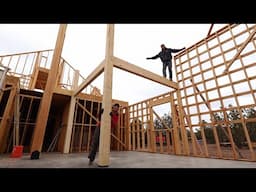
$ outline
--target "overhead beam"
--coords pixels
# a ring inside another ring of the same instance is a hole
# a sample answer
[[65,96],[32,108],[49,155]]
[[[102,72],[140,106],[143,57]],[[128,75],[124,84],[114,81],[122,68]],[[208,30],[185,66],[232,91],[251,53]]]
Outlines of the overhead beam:
[[95,70],[91,72],[91,75],[90,73],[81,85],[79,85],[79,87],[75,90],[74,91],[73,96],[76,96],[86,87],[95,79],[104,71],[105,59],[94,69]]
[[113,57],[112,59],[114,66],[115,67],[131,73],[139,76],[144,78],[155,82],[172,88],[177,89],[178,89],[178,84],[174,82],[160,76],[156,74],[142,68],[128,62],[116,57]]

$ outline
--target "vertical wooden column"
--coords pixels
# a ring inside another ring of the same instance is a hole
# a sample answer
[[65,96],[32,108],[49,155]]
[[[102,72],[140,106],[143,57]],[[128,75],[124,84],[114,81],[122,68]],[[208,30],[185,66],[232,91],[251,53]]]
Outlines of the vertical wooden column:
[[64,153],[64,147],[65,139],[67,130],[68,114],[69,116],[70,103],[66,103],[62,113],[62,121],[61,125],[62,129],[59,137],[57,146],[57,150],[63,153]]
[[0,92],[2,92],[2,88],[5,86],[3,86],[4,84],[5,78],[9,69],[9,68],[4,67],[4,68],[5,69],[0,71],[1,72],[0,81]]
[[4,112],[3,117],[0,123],[0,153],[2,153],[5,151],[7,144],[8,137],[8,133],[10,129],[10,124],[12,120],[13,114],[14,116],[14,112],[15,98],[17,89],[16,84],[11,85],[13,86],[10,91],[10,93]]
[[77,89],[79,80],[79,70],[75,70],[74,77],[72,83],[72,90],[73,90]]
[[40,63],[42,58],[42,52],[38,51],[37,53],[36,51],[36,58],[34,66],[33,71],[29,84],[29,89],[34,89],[36,84],[37,77],[39,72]]
[[124,149],[126,150],[130,150],[130,131],[129,120],[130,118],[129,107],[127,106],[124,111],[125,112],[124,119],[125,121],[123,122],[122,120],[124,128],[125,145],[126,145]]
[[150,151],[152,152],[156,152],[156,135],[154,126],[153,111],[151,104],[149,108],[150,114],[150,146],[151,144]]
[[178,117],[176,111],[176,109],[174,101],[173,93],[171,93],[170,96],[171,109],[172,113],[173,127],[172,135],[173,141],[172,141],[174,148],[174,153],[177,155],[181,155],[181,148],[179,132],[178,125]]
[[69,153],[70,149],[70,145],[72,132],[73,123],[75,107],[76,101],[76,99],[73,95],[71,98],[69,109],[68,116],[67,127],[66,131],[64,144],[63,153]]
[[19,145],[19,130],[20,114],[20,82],[18,81],[16,86],[17,86],[15,99],[14,116],[14,123],[13,140],[13,146],[18,145]]
[[[69,108],[68,117],[67,126],[65,134],[65,138],[64,142],[63,153],[69,153],[70,149],[70,145],[71,141],[72,131],[74,115],[76,101],[76,97],[72,96],[71,97]],[[77,88],[78,86],[79,74],[79,70],[75,70],[75,73],[72,84],[72,88],[73,90]]]
[[108,24],[107,27],[106,49],[105,61],[104,72],[104,80],[103,95],[103,99],[102,104],[104,111],[102,115],[101,128],[100,133],[99,154],[98,166],[108,166],[109,164],[110,142],[111,132],[110,128],[111,122],[111,118],[109,114],[111,112],[112,100],[112,86],[113,68],[113,64],[112,60],[114,48],[114,24]]
[[53,55],[51,66],[48,77],[45,89],[40,105],[37,117],[36,124],[32,141],[31,151],[35,151],[36,150],[41,151],[42,146],[44,138],[45,131],[47,124],[48,117],[50,109],[53,92],[56,84],[54,83],[57,81],[58,65],[60,62],[61,55],[64,43],[66,28],[67,28],[67,24],[61,24],[59,28],[58,36],[57,39]]
[[177,99],[179,110],[179,116],[180,126],[182,142],[183,152],[184,155],[189,155],[190,153],[190,151],[188,141],[187,133],[184,120],[184,116],[182,108],[182,102],[180,92],[180,90],[177,90]]

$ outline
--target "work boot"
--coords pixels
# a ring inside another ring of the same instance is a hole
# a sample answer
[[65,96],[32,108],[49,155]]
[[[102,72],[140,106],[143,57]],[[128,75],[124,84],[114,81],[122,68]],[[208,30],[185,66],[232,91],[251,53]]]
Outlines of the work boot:
[[91,160],[89,160],[89,165],[92,165],[93,163],[93,161]]

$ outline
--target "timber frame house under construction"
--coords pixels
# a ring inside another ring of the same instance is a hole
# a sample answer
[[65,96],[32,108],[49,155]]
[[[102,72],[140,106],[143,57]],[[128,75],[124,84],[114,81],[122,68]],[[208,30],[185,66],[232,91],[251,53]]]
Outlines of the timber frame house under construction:
[[[33,151],[70,153],[77,152],[88,152],[94,129],[97,123],[96,114],[104,107],[101,126],[105,128],[101,130],[99,152],[99,165],[109,166],[109,154],[111,150],[121,151],[128,150],[189,156],[238,160],[255,161],[256,125],[256,98],[256,24],[236,24],[228,25],[212,33],[212,26],[204,39],[185,49],[174,57],[174,66],[177,82],[170,81],[160,76],[114,56],[114,24],[107,25],[106,51],[104,60],[85,78],[65,60],[61,56],[67,25],[61,23],[54,49],[0,56],[0,153],[10,153],[14,146],[20,145],[24,146],[24,151],[29,153]],[[170,91],[164,94],[133,104],[123,101],[112,99],[112,73],[114,67],[131,73],[169,87]],[[154,107],[169,102],[172,121],[172,128],[162,121],[163,127],[157,130],[154,126],[154,119],[162,120],[154,110]],[[116,102],[120,104],[120,119],[118,129],[111,133],[110,128],[110,118],[109,114],[112,104]],[[103,95],[98,88],[91,86],[92,81],[104,72]],[[240,130],[239,135],[243,145],[239,145],[236,130]],[[236,114],[236,118],[229,118],[231,113]],[[209,140],[209,131],[214,141]]]

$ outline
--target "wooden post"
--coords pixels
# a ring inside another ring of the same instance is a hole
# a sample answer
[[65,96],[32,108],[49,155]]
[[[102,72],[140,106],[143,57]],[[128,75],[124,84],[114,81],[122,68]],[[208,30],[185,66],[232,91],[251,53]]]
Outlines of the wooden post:
[[110,133],[111,118],[109,114],[111,112],[112,102],[112,85],[113,67],[113,63],[111,60],[113,56],[114,46],[114,24],[108,24],[107,27],[106,51],[105,57],[104,76],[103,98],[102,104],[104,111],[102,115],[101,127],[100,134],[99,153],[98,166],[108,166],[109,164],[110,142]]
[[151,104],[149,108],[150,114],[150,145],[151,143],[150,151],[155,153],[156,151],[156,135],[154,127],[153,111]]
[[78,85],[79,77],[79,70],[75,70],[74,75],[74,76],[72,84],[72,90],[73,90],[77,89]]
[[69,153],[70,149],[70,145],[72,132],[73,123],[75,107],[76,101],[76,99],[73,95],[71,98],[69,110],[68,115],[68,119],[66,132],[64,144],[63,153]]
[[130,142],[131,144],[130,137],[130,131],[129,120],[130,118],[129,107],[125,107],[125,114],[124,118],[125,120],[124,124],[125,130],[124,128],[125,134],[125,141],[126,145],[125,149],[127,150],[131,150],[130,147]]
[[37,78],[39,71],[40,64],[42,57],[42,52],[38,51],[37,53],[36,51],[36,58],[34,66],[32,76],[31,74],[31,78],[29,84],[29,89],[34,89],[36,84]]
[[0,66],[4,68],[3,70],[0,70],[0,91],[2,91],[5,78],[9,69],[10,68],[8,68],[4,66]]
[[44,136],[47,124],[51,103],[53,92],[54,91],[57,79],[58,67],[60,60],[64,42],[66,29],[67,28],[67,24],[61,24],[59,28],[58,36],[57,39],[53,55],[51,66],[48,77],[44,93],[41,101],[40,106],[37,117],[36,124],[32,140],[31,152],[36,150],[41,151],[42,146],[43,144]]
[[181,99],[180,90],[177,90],[177,99],[179,110],[179,114],[178,114],[179,116],[180,126],[182,142],[183,152],[185,155],[189,155],[190,153],[190,151],[188,141],[187,133],[184,120],[184,116],[182,108],[182,103]]
[[19,82],[18,80],[17,85],[16,93],[15,97],[14,118],[14,125],[13,138],[14,146],[17,145],[19,145],[19,129],[20,113],[20,87]]
[[175,108],[173,93],[171,93],[170,96],[171,109],[172,113],[173,125],[173,133],[172,131],[173,140],[174,152],[176,155],[180,155],[181,153],[181,149],[179,133],[178,124],[178,117],[176,111],[176,106]]
[[66,103],[68,104],[65,104],[65,106],[63,110],[62,117],[62,123],[61,125],[62,129],[59,137],[57,146],[57,150],[63,153],[64,153],[64,145],[67,129],[68,116],[69,114],[70,103]]
[[11,90],[10,89],[10,94],[5,108],[2,120],[0,122],[0,153],[4,152],[6,147],[8,138],[7,136],[10,128],[10,124],[13,116],[14,114],[14,106],[15,102],[16,90],[17,88],[15,84],[13,84]]
[[[72,133],[73,124],[75,108],[76,104],[76,97],[73,95],[72,94],[70,101],[69,109],[68,112],[67,125],[64,138],[63,150],[63,153],[68,153],[70,152],[70,148]],[[75,70],[74,76],[72,84],[72,90],[76,89],[78,85],[79,74],[79,70]]]

